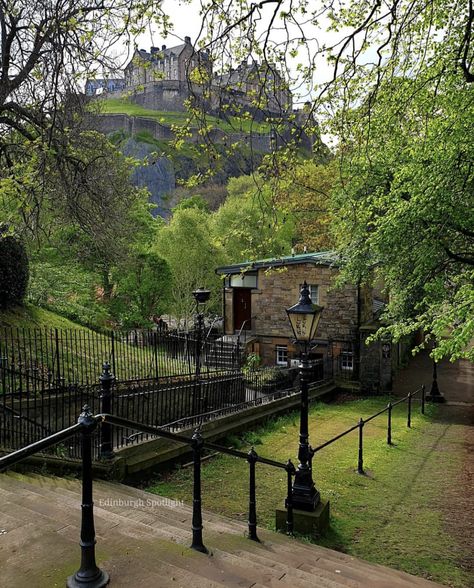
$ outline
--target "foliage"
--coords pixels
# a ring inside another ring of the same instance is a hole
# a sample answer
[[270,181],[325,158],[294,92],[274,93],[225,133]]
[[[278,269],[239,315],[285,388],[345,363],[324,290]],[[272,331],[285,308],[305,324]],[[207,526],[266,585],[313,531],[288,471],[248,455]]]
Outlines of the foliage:
[[[391,325],[380,331],[379,336],[388,333],[397,338],[421,328],[436,347],[435,356],[439,358],[446,354],[452,360],[462,357],[474,358],[474,348],[469,344],[474,337],[474,151],[471,139],[474,133],[474,102],[460,75],[453,72],[449,78],[425,81],[424,88],[420,89],[420,80],[400,79],[379,87],[377,103],[371,108],[371,139],[366,141],[366,115],[363,108],[351,114],[348,152],[342,160],[342,183],[334,203],[337,214],[336,230],[341,250],[347,261],[346,276],[359,276],[363,279],[380,278],[391,297],[385,317]],[[407,96],[411,94],[415,97],[407,103]],[[425,75],[433,77],[433,72],[427,71]]]
[[28,258],[23,244],[16,238],[12,236],[2,236],[0,233],[0,308],[5,308],[16,305],[22,304],[26,294],[29,276],[29,267]]
[[265,187],[262,179],[249,176],[245,176],[238,178],[232,178],[228,184],[228,196],[226,200],[212,216],[212,231],[216,242],[222,250],[222,255],[228,263],[234,263],[248,259],[255,259],[286,254],[290,251],[294,230],[291,216],[276,211],[272,206],[268,191]]
[[209,288],[214,294],[211,298],[211,304],[217,309],[220,305],[218,293],[219,289],[219,280],[215,274],[215,268],[220,264],[220,252],[212,240],[209,222],[209,215],[204,211],[198,208],[182,208],[175,211],[168,225],[163,226],[158,232],[154,251],[167,262],[172,274],[172,286],[170,310],[184,324],[188,325],[196,307],[191,292],[200,287]]
[[[157,222],[151,216],[146,191],[133,187],[128,179],[135,162],[126,158],[102,134],[86,131],[69,138],[66,148],[79,157],[83,163],[80,173],[64,164],[59,172],[48,155],[32,148],[29,160],[16,165],[16,179],[21,178],[21,182],[0,180],[0,185],[4,198],[0,205],[3,218],[23,235],[31,261],[31,280],[28,297],[33,303],[43,305],[84,324],[103,327],[109,320],[118,319],[110,313],[107,302],[112,297],[115,285],[113,276],[124,275],[120,268],[130,267],[129,259],[139,247],[146,248],[151,244]],[[23,204],[30,186],[34,193],[39,182],[45,197],[29,216],[23,215]],[[49,172],[47,178],[38,178],[39,159]],[[37,227],[31,231],[31,221]]]
[[295,220],[295,244],[306,246],[308,251],[322,251],[334,248],[334,241],[331,229],[332,216],[331,211],[331,195],[334,187],[338,182],[339,172],[336,159],[325,164],[306,159],[295,161],[295,165],[285,170],[281,178],[275,198],[275,202],[279,209],[292,216]]
[[260,355],[254,352],[250,353],[248,353],[245,358],[245,363],[242,369],[244,373],[250,372],[251,371],[257,368],[261,365],[261,360],[262,362]]
[[199,195],[193,195],[195,196],[186,197],[180,200],[178,204],[173,208],[173,213],[180,210],[190,209],[194,208],[200,210],[204,212],[209,212],[209,207],[207,202]]
[[131,256],[126,267],[121,267],[116,278],[116,288],[111,306],[111,310],[114,315],[124,327],[137,327],[150,326],[153,315],[159,316],[169,308],[169,302],[171,291],[172,276],[167,262],[153,252],[142,252]]

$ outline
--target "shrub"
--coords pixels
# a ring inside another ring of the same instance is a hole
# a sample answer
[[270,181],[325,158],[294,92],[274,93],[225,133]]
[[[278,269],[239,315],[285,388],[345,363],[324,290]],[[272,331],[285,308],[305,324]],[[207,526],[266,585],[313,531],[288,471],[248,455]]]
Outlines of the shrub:
[[25,248],[21,242],[12,236],[0,237],[0,308],[5,308],[23,303],[26,293],[29,276],[29,266],[28,259]]

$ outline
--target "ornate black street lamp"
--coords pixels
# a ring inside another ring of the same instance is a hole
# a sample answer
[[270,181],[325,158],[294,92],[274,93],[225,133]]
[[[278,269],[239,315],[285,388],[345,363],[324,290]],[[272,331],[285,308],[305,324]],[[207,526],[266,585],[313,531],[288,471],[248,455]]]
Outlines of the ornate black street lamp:
[[440,391],[438,386],[437,371],[437,364],[436,360],[433,360],[433,377],[432,386],[430,392],[426,397],[426,401],[441,403],[445,402],[445,397]]
[[299,463],[294,480],[292,492],[293,507],[301,510],[314,511],[320,500],[320,495],[314,484],[311,465],[312,453],[309,443],[308,420],[308,388],[309,380],[308,345],[315,337],[323,309],[311,301],[308,285],[305,280],[301,290],[299,302],[286,310],[296,341],[301,345],[300,384],[301,394],[299,448],[298,455]]
[[195,392],[193,400],[193,412],[196,413],[196,399],[201,400],[200,396],[201,390],[200,380],[201,366],[201,356],[202,340],[204,321],[204,315],[201,309],[201,305],[205,304],[210,299],[210,291],[203,288],[199,288],[192,292],[193,296],[196,302],[196,319],[195,323],[196,327],[196,337],[195,360],[195,374],[197,389]]

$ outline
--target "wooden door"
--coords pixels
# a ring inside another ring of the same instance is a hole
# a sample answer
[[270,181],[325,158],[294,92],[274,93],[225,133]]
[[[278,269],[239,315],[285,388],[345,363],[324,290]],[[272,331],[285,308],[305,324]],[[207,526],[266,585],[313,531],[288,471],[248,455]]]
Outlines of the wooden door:
[[235,331],[240,331],[240,329],[247,330],[251,329],[251,288],[234,288],[233,295],[234,330]]

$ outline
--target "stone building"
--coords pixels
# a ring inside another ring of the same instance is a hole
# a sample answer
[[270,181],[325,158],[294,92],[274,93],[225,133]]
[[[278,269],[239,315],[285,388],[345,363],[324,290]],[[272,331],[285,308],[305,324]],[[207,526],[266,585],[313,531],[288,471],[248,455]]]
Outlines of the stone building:
[[[243,110],[271,115],[281,115],[292,110],[292,95],[276,67],[256,63],[243,63],[227,72],[213,75],[211,62],[206,52],[194,49],[190,37],[186,36],[184,43],[173,47],[151,47],[150,51],[137,48],[124,70],[125,90],[129,99],[150,109],[184,110],[184,103],[190,97],[204,103],[208,112],[218,114],[240,114]],[[204,85],[192,80],[191,73],[198,67],[208,70],[207,81]]]
[[374,299],[373,288],[349,285],[336,287],[335,283],[339,270],[338,259],[334,252],[320,252],[293,255],[279,258],[245,262],[217,268],[217,273],[223,277],[223,298],[224,332],[228,338],[239,338],[249,352],[258,353],[264,365],[294,366],[298,364],[299,350],[293,341],[291,329],[285,310],[298,301],[301,286],[305,280],[310,288],[312,301],[324,307],[314,345],[310,352],[310,360],[322,360],[327,374],[346,380],[360,381],[362,391],[375,392],[390,389],[393,374],[400,361],[400,349],[389,342],[378,342],[366,345],[366,337],[373,332],[382,303]]
[[117,92],[125,88],[125,78],[87,78],[85,86],[85,92],[86,96],[90,97],[95,96],[101,93]]
[[165,45],[161,47],[151,47],[150,52],[143,49],[136,49],[131,60],[125,68],[124,72],[126,88],[132,89],[138,86],[160,81],[167,80],[186,82],[189,77],[189,73],[199,65],[204,63],[207,67],[208,61],[207,54],[201,51],[196,51],[191,43],[190,36],[185,36],[185,43],[169,48]]
[[214,77],[214,86],[221,89],[221,101],[233,108],[239,105],[251,109],[255,109],[274,114],[282,114],[292,111],[292,95],[285,81],[275,66],[260,64],[255,61],[250,62],[243,62],[236,68]]

